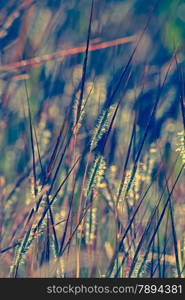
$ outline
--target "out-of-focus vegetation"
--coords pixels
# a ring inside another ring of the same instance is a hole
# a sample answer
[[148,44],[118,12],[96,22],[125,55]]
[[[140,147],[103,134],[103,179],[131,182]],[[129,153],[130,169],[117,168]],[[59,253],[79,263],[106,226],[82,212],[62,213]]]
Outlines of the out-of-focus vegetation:
[[184,174],[185,152],[185,91],[184,72],[185,2],[181,0],[148,1],[144,0],[54,0],[50,1],[24,0],[0,0],[0,202],[0,277],[185,277],[185,199]]

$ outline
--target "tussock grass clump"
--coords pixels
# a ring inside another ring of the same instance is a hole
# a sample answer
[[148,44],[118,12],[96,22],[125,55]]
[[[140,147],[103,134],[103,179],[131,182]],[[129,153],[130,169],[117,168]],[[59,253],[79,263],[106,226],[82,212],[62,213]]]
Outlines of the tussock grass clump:
[[[185,230],[184,205],[185,124],[184,89],[185,83],[183,46],[185,33],[180,1],[172,0],[164,5],[159,1],[155,4],[147,0],[123,1],[106,0],[54,1],[33,1],[2,1],[0,24],[1,53],[0,76],[0,145],[1,149],[0,162],[0,277],[44,277],[73,278],[110,277],[114,278],[143,277],[185,277],[184,228]],[[42,22],[46,23],[39,32]],[[172,41],[176,48],[172,50]]]

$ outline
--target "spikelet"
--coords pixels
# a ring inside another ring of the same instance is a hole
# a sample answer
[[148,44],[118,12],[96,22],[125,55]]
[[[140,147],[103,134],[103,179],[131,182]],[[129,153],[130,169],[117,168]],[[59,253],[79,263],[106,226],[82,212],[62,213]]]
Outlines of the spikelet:
[[[154,166],[156,159],[156,155],[157,151],[155,146],[152,143],[149,150],[143,158],[143,162],[139,162],[134,177],[132,181],[132,184],[127,194],[127,197],[131,205],[133,204],[135,200],[139,200],[142,187],[143,184],[150,184],[152,179],[152,174]],[[127,172],[123,189],[124,194],[126,195],[126,190],[129,183],[131,179],[131,171],[132,170],[128,171]]]
[[176,152],[179,152],[182,159],[183,165],[185,162],[185,134],[183,130],[182,132],[180,132],[176,135],[178,135],[178,144],[177,142],[178,149],[177,147]]
[[88,196],[92,189],[95,187],[100,183],[101,179],[104,174],[106,168],[106,164],[104,159],[103,156],[99,155],[94,162],[94,163],[91,170],[90,175],[89,182],[86,191],[86,196]]
[[85,240],[87,245],[93,245],[94,242],[96,237],[97,219],[98,197],[98,193],[96,189],[94,189],[93,192],[93,207],[91,207],[88,211],[87,216],[86,214],[85,231]]
[[30,235],[30,233],[31,229],[29,229],[26,233],[23,239],[22,240],[21,245],[17,247],[16,251],[14,264],[10,267],[10,276],[15,277],[18,267],[22,261],[23,257],[23,256],[26,252],[26,249],[27,245]]
[[36,203],[38,199],[42,196],[43,197],[42,202],[43,200],[44,204],[40,205],[33,223],[30,227],[26,232],[23,237],[21,243],[17,248],[16,251],[13,265],[10,268],[10,275],[11,277],[15,277],[19,266],[20,264],[24,263],[25,256],[33,242],[36,237],[41,236],[46,225],[46,219],[44,219],[39,229],[37,227],[38,221],[40,218],[46,205],[46,197],[47,197],[45,193],[48,189],[49,187],[47,186],[43,187],[42,191],[41,188],[38,184],[38,192],[37,196],[35,196],[33,188],[33,183],[31,187],[31,192],[32,196],[35,203],[34,211],[36,211]]
[[25,258],[28,251],[32,245],[34,240],[39,237],[41,237],[44,231],[42,230],[44,229],[46,225],[46,222],[45,219],[39,229],[39,231],[35,232],[35,229],[37,225],[34,222],[34,224],[26,233],[24,237],[21,242],[21,244],[17,247],[15,255],[14,263],[13,264],[10,268],[10,276],[13,277],[16,275],[17,270],[19,266],[25,262]]
[[113,248],[110,242],[108,241],[106,241],[104,247],[105,247],[105,251],[107,256],[109,260],[112,259],[114,252]]
[[92,151],[97,145],[97,144],[102,137],[104,133],[106,133],[110,125],[113,114],[114,113],[115,105],[113,105],[108,108],[109,109],[104,110],[100,117],[97,125],[92,136],[91,142],[90,145],[90,151]]
[[96,225],[96,217],[97,209],[98,208],[95,207],[91,208],[88,212],[86,217],[85,230],[85,240],[87,245],[92,245],[95,239]]
[[78,131],[81,125],[81,123],[85,115],[85,108],[86,100],[88,100],[84,97],[83,97],[81,106],[78,120],[77,121],[78,111],[79,101],[79,97],[77,98],[76,99],[74,103],[73,110],[73,131]]

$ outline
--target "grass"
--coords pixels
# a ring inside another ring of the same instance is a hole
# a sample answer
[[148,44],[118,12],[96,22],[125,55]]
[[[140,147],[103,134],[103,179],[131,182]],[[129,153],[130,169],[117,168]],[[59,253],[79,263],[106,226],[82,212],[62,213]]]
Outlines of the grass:
[[[129,8],[128,15],[124,17],[130,25],[123,33],[125,37],[116,36],[112,38],[110,33],[119,32],[120,21],[113,20],[105,34],[102,19],[98,18],[100,10],[105,19],[115,9],[118,17],[118,3],[106,0],[98,5],[97,1],[89,1],[87,6],[82,0],[77,4],[64,2],[52,7],[45,3],[39,6],[35,3],[9,4],[12,10],[12,20],[10,17],[7,3],[2,9],[2,18],[9,18],[0,32],[2,43],[2,63],[0,67],[1,103],[1,127],[0,189],[1,193],[0,208],[0,277],[72,277],[76,278],[109,277],[117,278],[140,277],[184,277],[185,273],[184,199],[185,127],[184,83],[184,58],[181,44],[174,44],[173,52],[156,36],[156,32],[162,37],[165,31],[167,9],[160,8],[160,1],[153,2],[146,12],[142,5],[137,7],[139,1],[126,1]],[[37,36],[32,34],[38,25],[33,22],[38,13],[43,17],[47,25],[38,47]],[[20,16],[18,35],[14,37],[15,41],[11,43],[11,27]],[[78,31],[78,38],[73,33],[73,25],[68,21],[73,20]],[[19,34],[24,23],[26,36],[21,38]],[[141,15],[144,20],[141,27],[137,29]],[[20,21],[30,14],[28,22]],[[70,46],[62,45],[61,40]],[[60,12],[63,19],[58,18]]]

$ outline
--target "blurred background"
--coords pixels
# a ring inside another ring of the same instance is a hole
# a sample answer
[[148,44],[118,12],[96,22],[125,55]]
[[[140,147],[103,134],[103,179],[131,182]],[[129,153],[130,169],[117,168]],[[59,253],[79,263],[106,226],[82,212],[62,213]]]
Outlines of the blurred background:
[[[29,159],[28,142],[25,136],[26,125],[24,121],[26,112],[25,105],[25,95],[24,80],[26,80],[29,92],[31,108],[36,128],[46,115],[48,121],[46,125],[50,130],[46,133],[45,142],[50,140],[49,134],[54,133],[57,127],[61,124],[66,108],[77,91],[81,75],[84,52],[64,57],[59,54],[53,59],[49,59],[38,65],[35,61],[29,63],[29,59],[36,57],[38,62],[45,55],[49,55],[61,50],[67,50],[86,45],[91,2],[87,0],[73,1],[63,1],[57,0],[45,1],[5,1],[0,2],[0,56],[1,64],[0,71],[1,141],[0,172],[6,179],[7,183],[11,183],[15,176],[22,172]],[[145,82],[145,91],[141,98],[137,97],[134,107],[139,106],[139,113],[138,124],[141,130],[146,124],[142,117],[144,112],[145,117],[149,116],[155,96],[153,90],[158,84],[159,74],[169,61],[175,48],[183,44],[185,32],[184,21],[185,1],[168,0],[160,1],[155,8],[156,1],[116,0],[95,1],[92,26],[91,45],[97,45],[102,43],[116,40],[129,37],[130,41],[114,46],[107,45],[107,48],[91,51],[89,55],[86,88],[86,94],[93,87],[92,101],[88,101],[88,131],[93,128],[97,113],[98,106],[104,103],[111,84],[116,81],[122,69],[125,65],[135,46],[137,39],[141,33],[149,17],[150,21],[132,63],[134,69],[126,97],[130,97],[130,102],[122,106],[130,105],[135,96],[140,94],[142,84]],[[169,97],[161,105],[155,130],[155,135],[151,139],[157,138],[160,134],[161,126],[165,126],[170,119],[172,123],[177,119],[178,111],[178,106],[175,101],[177,90],[177,77],[174,70],[168,79],[164,97]],[[22,61],[27,59],[29,64],[25,66],[14,67],[13,63]],[[184,61],[183,48],[179,56],[180,62]]]

